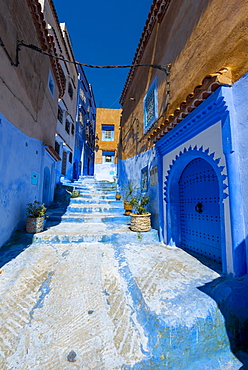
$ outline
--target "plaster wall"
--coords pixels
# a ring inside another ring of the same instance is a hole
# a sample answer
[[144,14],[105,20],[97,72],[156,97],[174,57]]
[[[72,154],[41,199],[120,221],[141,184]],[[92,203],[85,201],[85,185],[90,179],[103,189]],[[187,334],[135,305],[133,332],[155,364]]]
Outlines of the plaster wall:
[[[1,176],[0,183],[0,214],[2,215],[0,229],[0,246],[8,239],[15,228],[24,225],[26,214],[26,204],[37,200],[42,201],[43,179],[43,169],[45,165],[52,166],[51,160],[47,160],[47,155],[44,155],[44,147],[41,141],[33,138],[25,134],[8,121],[6,117],[0,113],[0,172]],[[53,195],[51,187],[50,192],[51,200]],[[48,165],[47,161],[51,162]]]
[[[226,67],[230,68],[231,72],[230,82],[237,81],[248,69],[248,63],[246,54],[248,39],[247,33],[248,11],[248,4],[246,0],[227,2],[220,0],[204,0],[200,1],[182,0],[171,1],[163,20],[160,23],[156,22],[147,41],[141,49],[142,57],[139,62],[165,65],[171,62],[170,85],[170,104],[166,111],[167,101],[166,77],[165,72],[146,67],[137,68],[134,73],[134,77],[129,81],[128,87],[121,100],[123,106],[122,129],[122,160],[146,150],[150,146],[143,129],[144,120],[143,111],[143,100],[146,93],[155,76],[158,76],[158,118],[163,114],[166,118],[176,110],[197,85],[201,84],[205,76]],[[138,145],[134,145],[134,138],[136,134]],[[134,118],[139,125],[134,126]]]
[[[227,175],[227,172],[225,156],[223,152],[222,133],[222,125],[220,121],[200,133],[176,148],[167,154],[163,158],[163,181],[161,185],[164,187],[167,175],[173,162],[171,162],[177,158],[175,157],[180,155],[180,152],[184,152],[185,147],[187,150],[191,147],[194,148],[195,146],[199,148],[203,145],[203,151],[209,149],[209,154],[214,153],[214,159],[220,158],[219,166],[223,166],[224,168],[222,172],[223,175]],[[225,259],[223,262],[225,271],[232,274],[233,270],[232,244],[230,222],[230,217],[229,196],[223,200],[224,210],[225,239],[224,244],[226,249],[223,255]],[[169,238],[168,231],[171,227],[169,220],[167,218],[167,203],[163,200],[163,204],[164,224],[162,225],[164,232],[164,242],[168,244],[174,244],[173,240]],[[228,185],[228,180],[226,177],[225,184]],[[183,171],[184,167],[180,170]]]
[[[1,70],[0,73],[0,112],[11,122],[25,134],[41,141],[46,145],[54,146],[54,137],[56,128],[58,92],[56,86],[56,80],[53,75],[55,86],[54,96],[52,96],[48,87],[49,70],[53,74],[49,58],[34,51],[23,47],[19,53],[19,60],[20,64],[16,67],[12,66],[2,47],[0,47]],[[0,31],[1,37],[12,59],[15,62],[17,40],[23,40],[29,43],[40,46],[36,29],[34,25],[30,10],[26,1],[22,0],[17,2],[13,0],[1,3],[0,22]]]
[[141,188],[141,171],[144,167],[148,166],[148,190],[144,194],[150,196],[149,203],[147,209],[152,214],[151,219],[153,228],[159,230],[159,208],[158,187],[158,183],[152,185],[150,179],[150,170],[158,165],[158,161],[157,156],[155,152],[155,148],[153,148],[136,156],[125,160],[120,160],[118,164],[118,182],[120,189],[123,189],[129,181],[132,181],[134,187]]

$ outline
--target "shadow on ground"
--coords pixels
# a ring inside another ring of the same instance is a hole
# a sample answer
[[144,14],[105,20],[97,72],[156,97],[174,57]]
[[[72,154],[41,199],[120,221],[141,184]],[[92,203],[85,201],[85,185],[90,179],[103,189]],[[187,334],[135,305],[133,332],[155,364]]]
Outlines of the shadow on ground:
[[193,252],[193,251],[183,248],[180,249],[182,249],[187,253],[189,254],[198,260],[204,265],[206,266],[212,270],[216,272],[220,275],[222,275],[222,267],[221,263],[219,263],[208,258],[204,256],[202,256],[198,254]]
[[229,339],[231,349],[234,354],[244,366],[240,370],[248,370],[248,275],[239,278],[229,277],[221,277],[216,279],[211,282],[197,288],[215,300],[225,320],[226,331]]
[[[33,240],[33,234],[28,234],[24,227],[13,233],[11,237],[0,249],[0,268],[15,258],[32,244]],[[45,229],[56,225],[60,223],[63,215],[66,211],[70,201],[70,189],[66,186],[58,184],[55,191],[54,202],[48,208],[46,213],[48,217],[45,224]]]

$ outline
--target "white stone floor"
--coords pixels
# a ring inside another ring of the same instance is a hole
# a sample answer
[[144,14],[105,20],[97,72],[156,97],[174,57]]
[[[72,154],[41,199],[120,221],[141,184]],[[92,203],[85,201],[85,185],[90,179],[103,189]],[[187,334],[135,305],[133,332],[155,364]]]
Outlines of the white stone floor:
[[[186,354],[183,338],[172,333],[180,327],[191,330],[199,320],[215,316],[219,321],[223,320],[217,309],[215,301],[197,288],[218,278],[219,275],[182,250],[158,244],[151,245],[133,244],[118,245],[99,243],[76,243],[54,244],[48,243],[33,244],[2,268],[0,276],[0,320],[0,370],[7,370],[68,370],[80,369],[85,370],[150,369],[186,369],[186,365],[180,359],[170,362],[168,348],[159,346],[160,336],[163,336],[162,329],[169,335],[171,350],[178,347],[182,357]],[[213,366],[205,357],[201,365],[189,365],[188,370],[216,369],[237,370],[243,365],[230,354],[221,361],[220,356]],[[158,357],[163,362],[146,364],[146,359],[153,355],[157,345],[159,351]],[[195,345],[201,340],[201,333],[196,331]],[[219,335],[213,331],[208,336]],[[216,336],[216,352],[219,340]]]

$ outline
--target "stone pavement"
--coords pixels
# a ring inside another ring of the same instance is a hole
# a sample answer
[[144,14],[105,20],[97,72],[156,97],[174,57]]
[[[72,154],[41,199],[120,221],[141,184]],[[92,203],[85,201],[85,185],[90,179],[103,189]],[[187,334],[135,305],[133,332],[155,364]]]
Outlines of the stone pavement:
[[[230,292],[239,291],[239,284],[243,284],[245,290],[248,285],[247,279],[224,279],[216,272],[182,250],[158,243],[156,230],[140,234],[132,232],[128,229],[129,217],[123,216],[123,204],[114,199],[115,185],[96,182],[90,179],[81,181],[73,185],[82,192],[80,197],[71,200],[67,210],[58,207],[49,210],[50,217],[45,231],[33,236],[19,232],[1,251],[0,300],[0,369],[65,370],[77,369],[88,370],[168,369],[203,370],[239,370],[243,364],[230,352],[227,331],[234,349],[236,341],[231,325],[228,331],[228,312],[223,312],[221,304],[231,297]],[[245,348],[239,347],[242,359],[245,354]]]

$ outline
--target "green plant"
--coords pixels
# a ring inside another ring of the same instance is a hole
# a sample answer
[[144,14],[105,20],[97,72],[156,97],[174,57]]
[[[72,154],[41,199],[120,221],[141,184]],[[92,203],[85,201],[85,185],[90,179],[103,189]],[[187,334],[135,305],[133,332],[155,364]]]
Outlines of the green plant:
[[137,189],[138,188],[134,187],[132,181],[129,181],[125,187],[124,185],[123,194],[123,201],[126,202],[130,202],[131,199],[133,194]]
[[149,196],[146,196],[142,194],[138,194],[137,196],[132,196],[130,202],[130,203],[133,207],[137,214],[144,214],[148,213],[145,206],[148,204],[149,200]]
[[34,218],[40,217],[44,217],[46,211],[46,207],[45,207],[44,203],[42,203],[38,201],[35,201],[32,203],[27,204],[27,217]]

